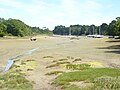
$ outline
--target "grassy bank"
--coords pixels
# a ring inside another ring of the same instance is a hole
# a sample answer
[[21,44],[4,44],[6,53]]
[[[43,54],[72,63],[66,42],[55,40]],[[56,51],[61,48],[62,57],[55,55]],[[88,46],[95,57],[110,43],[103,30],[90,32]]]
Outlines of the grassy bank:
[[[120,88],[120,69],[110,68],[90,68],[85,70],[79,71],[77,71],[64,73],[58,76],[53,83],[57,85],[63,86],[61,87],[64,88],[67,90],[119,90]],[[81,85],[76,86],[78,85],[73,85],[70,83],[79,82],[77,83],[82,82],[80,81],[84,82],[84,85],[86,85],[86,87],[82,87]],[[88,83],[92,85],[87,86],[87,85]]]
[[21,62],[19,61],[15,62],[15,63],[12,67],[8,72],[2,73],[0,75],[0,90],[33,90],[33,82],[30,81],[26,79],[27,73],[29,73],[29,72],[34,70],[35,68],[36,63],[35,60],[26,60],[22,61]]
[[11,71],[13,72],[9,72],[5,74],[0,75],[0,89],[3,90],[33,90],[33,86],[31,82],[30,82],[25,78],[24,74],[23,74],[18,71],[17,72],[15,71]]

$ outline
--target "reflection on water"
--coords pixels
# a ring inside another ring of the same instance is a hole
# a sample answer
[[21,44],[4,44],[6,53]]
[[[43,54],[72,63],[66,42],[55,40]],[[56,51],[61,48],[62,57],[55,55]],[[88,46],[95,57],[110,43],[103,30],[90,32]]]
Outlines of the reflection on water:
[[14,62],[14,60],[8,60],[7,64],[4,70],[4,72],[8,71],[13,64]]
[[15,61],[24,56],[30,55],[39,48],[35,48],[35,49],[30,50],[24,53],[13,57],[9,59],[6,65],[4,70],[3,71],[5,72],[9,70],[14,63],[14,61]]
[[[6,65],[4,71],[3,69],[4,72],[9,70],[14,63],[14,61],[15,61],[24,56],[30,55],[35,51],[41,47],[36,47],[38,48],[35,48],[24,53],[13,57],[9,59]],[[53,45],[49,46],[51,45],[47,46],[43,46],[42,49],[51,49],[56,46],[59,46],[63,44],[63,45],[69,42],[68,40],[67,42],[63,42],[55,44],[56,45]]]

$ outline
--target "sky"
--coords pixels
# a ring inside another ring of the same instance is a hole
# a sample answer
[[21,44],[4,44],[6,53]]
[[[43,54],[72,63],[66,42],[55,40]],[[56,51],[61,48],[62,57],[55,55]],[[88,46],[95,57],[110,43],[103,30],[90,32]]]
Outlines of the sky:
[[120,0],[0,0],[0,17],[3,18],[7,19],[11,18],[15,19],[19,19],[26,23],[27,25],[40,27],[41,28],[46,27],[52,30],[53,30],[55,26],[60,25],[64,25],[67,27],[71,25],[79,24],[82,25],[93,25],[91,24],[98,25],[102,25],[100,24],[105,23],[109,24],[112,20],[115,20],[115,18],[120,16]]

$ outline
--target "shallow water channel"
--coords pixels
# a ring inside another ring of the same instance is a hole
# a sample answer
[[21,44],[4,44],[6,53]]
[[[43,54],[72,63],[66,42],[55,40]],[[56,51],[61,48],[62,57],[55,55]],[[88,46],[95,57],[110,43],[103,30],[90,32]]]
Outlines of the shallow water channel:
[[39,48],[41,47],[39,47],[35,48],[28,51],[24,53],[13,57],[9,59],[8,60],[8,61],[4,69],[3,68],[3,72],[5,72],[9,70],[12,66],[16,60],[20,59],[22,57],[30,55],[34,52],[39,49],[42,50],[43,49],[51,49],[55,47],[59,46],[63,44],[64,46],[66,43],[70,43],[70,41],[65,42],[63,41],[64,42],[53,44],[54,45],[44,46],[43,45],[42,49]]
[[24,53],[13,57],[9,59],[4,69],[3,68],[3,72],[5,72],[9,70],[11,68],[15,61],[24,56],[30,55],[39,48],[35,48],[33,49],[28,51]]

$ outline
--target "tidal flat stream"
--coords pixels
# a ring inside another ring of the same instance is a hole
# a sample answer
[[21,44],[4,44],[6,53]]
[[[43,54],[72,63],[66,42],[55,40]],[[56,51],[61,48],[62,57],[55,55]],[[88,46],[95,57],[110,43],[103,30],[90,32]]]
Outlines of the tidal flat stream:
[[12,66],[13,65],[15,61],[24,56],[30,55],[40,47],[36,48],[35,48],[24,53],[13,57],[9,59],[3,71],[4,72],[8,71]]

